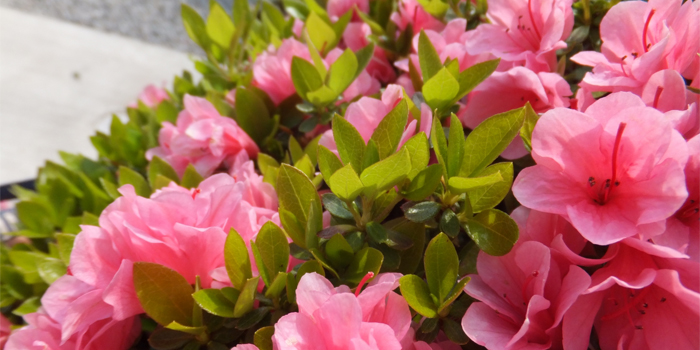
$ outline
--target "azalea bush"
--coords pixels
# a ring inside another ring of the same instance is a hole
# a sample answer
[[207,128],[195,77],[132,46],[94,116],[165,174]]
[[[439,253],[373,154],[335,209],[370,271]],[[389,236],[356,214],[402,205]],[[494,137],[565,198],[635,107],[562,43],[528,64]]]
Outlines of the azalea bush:
[[169,89],[150,85],[127,110],[128,118],[114,117],[108,134],[99,132],[91,137],[98,159],[61,152],[63,163],[48,162],[39,171],[34,192],[15,186],[20,229],[2,246],[0,342],[6,349],[158,349],[317,350],[586,349],[700,349],[700,113],[700,4],[692,1],[536,0],[285,0],[278,2],[236,0],[229,10],[212,0],[207,18],[182,4],[183,26],[205,55],[193,61],[198,76],[183,72]]

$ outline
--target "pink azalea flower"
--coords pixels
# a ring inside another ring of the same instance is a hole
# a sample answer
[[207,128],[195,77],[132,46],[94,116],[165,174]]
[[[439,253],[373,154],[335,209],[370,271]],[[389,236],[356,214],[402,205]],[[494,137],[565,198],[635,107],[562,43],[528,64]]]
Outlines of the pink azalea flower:
[[[465,106],[459,112],[460,120],[468,127],[472,129],[491,116],[524,106],[528,101],[537,113],[543,113],[553,108],[560,107],[570,107],[569,98],[572,94],[568,83],[559,75],[555,73],[544,72],[536,73],[526,67],[516,67],[504,72],[495,72],[488,78],[480,84],[467,96]],[[516,159],[524,156],[528,153],[519,135],[501,155],[507,159]]]
[[539,119],[532,136],[533,156],[538,165],[526,168],[519,174],[513,185],[513,193],[520,203],[529,208],[563,216],[588,240],[595,244],[607,245],[641,233],[647,238],[664,232],[664,222],[679,209],[687,197],[683,170],[688,156],[688,150],[684,140],[662,113],[645,105],[639,97],[629,93],[614,93],[593,103],[584,113],[564,108],[556,108],[547,112]]
[[670,120],[674,128],[687,138],[697,135],[700,125],[700,116],[697,109],[697,102],[688,99],[686,93],[687,89],[683,78],[679,72],[671,69],[666,69],[654,73],[645,84],[640,96],[647,106],[653,107],[665,113],[666,117]]
[[87,330],[62,341],[61,332],[61,325],[41,310],[37,312],[25,315],[24,318],[28,325],[15,331],[10,336],[4,349],[10,350],[121,350],[129,348],[141,333],[141,327],[139,319],[135,317],[120,321],[104,320],[93,323]]
[[256,157],[259,149],[255,143],[238,125],[232,118],[221,116],[214,106],[205,99],[188,95],[184,97],[185,109],[178,115],[177,126],[165,121],[159,133],[159,147],[153,148],[147,151],[146,156],[150,161],[155,155],[168,162],[181,177],[189,163],[193,165],[202,176],[209,176],[222,164],[229,167],[239,153],[245,153],[251,157]]
[[[404,97],[402,87],[393,84],[388,86],[382,95],[382,99],[380,100],[368,97],[364,97],[348,106],[345,115],[345,119],[353,125],[357,129],[364,140],[368,142],[375,129],[383,119],[396,105]],[[402,145],[411,137],[420,132],[424,132],[429,135],[432,121],[432,114],[428,106],[424,104],[421,107],[421,116],[420,125],[409,113],[409,122],[405,130],[401,139],[400,145]],[[319,145],[322,145],[337,154],[337,146],[331,129],[324,133],[319,141]]]
[[12,325],[9,320],[2,315],[0,313],[0,349],[4,349],[5,344],[11,332],[11,327]]
[[[469,38],[469,34],[466,32],[467,24],[466,20],[461,18],[456,18],[447,23],[443,30],[439,32],[435,30],[425,30],[425,33],[436,50],[441,60],[445,62],[448,58],[454,60],[458,60],[461,71],[477,63],[485,61],[491,57],[487,54],[475,55],[470,55],[467,51],[465,44]],[[420,65],[417,53],[420,33],[414,35],[412,42],[413,53],[409,55],[408,59],[404,59],[396,62],[395,66],[405,72],[409,72],[409,60],[413,63],[421,76]]]
[[700,33],[697,29],[700,25],[700,9],[691,1],[686,1],[683,5],[681,0],[652,0],[648,2],[638,1],[622,2],[614,6],[607,12],[600,25],[600,35],[603,42],[601,52],[585,51],[575,55],[572,60],[583,65],[593,67],[593,71],[585,76],[581,84],[591,91],[631,91],[638,94],[652,75],[660,70],[669,69],[675,70],[690,78],[696,73],[688,70],[700,49]]
[[[152,108],[157,107],[162,101],[171,99],[165,89],[158,87],[152,84],[151,85],[146,86],[143,91],[139,94],[138,99],[140,101],[145,105]],[[138,108],[138,103],[133,103],[128,106],[131,108]]]
[[401,30],[405,30],[409,23],[411,24],[413,29],[413,33],[419,33],[422,29],[439,31],[443,29],[445,25],[439,20],[426,12],[417,0],[400,0],[398,7],[398,12],[392,13],[390,18]]
[[501,257],[496,257],[480,252],[477,261],[478,275],[470,275],[471,281],[465,286],[465,292],[481,302],[472,303],[462,321],[462,326],[466,334],[476,343],[490,349],[506,350],[513,349],[562,349],[562,319],[567,311],[580,295],[589,287],[590,278],[586,272],[575,265],[559,264],[554,260],[549,248],[540,242],[526,241],[521,238],[511,252]]
[[700,326],[700,294],[698,290],[700,282],[698,265],[674,250],[660,247],[648,242],[634,238],[628,238],[621,242],[619,252],[615,258],[593,274],[591,286],[586,292],[571,308],[564,318],[564,340],[568,349],[587,349],[589,337],[588,331],[594,324],[602,350],[671,349],[685,350],[696,349],[700,346],[700,338],[697,331]]
[[259,350],[258,347],[252,344],[241,344],[232,348],[231,350]]
[[[390,83],[396,79],[396,74],[386,55],[386,51],[379,46],[375,46],[373,56],[365,70],[371,77],[378,80],[383,83]],[[359,22],[353,22],[348,24],[343,34],[343,40],[346,46],[352,50],[357,51],[363,48],[369,44],[368,36],[372,33],[368,24]]]
[[268,51],[259,55],[253,64],[253,85],[266,92],[275,104],[278,105],[287,98],[295,94],[296,92],[291,76],[291,62],[293,57],[299,57],[311,61],[311,57],[306,45],[294,39],[291,38],[283,40],[281,45],[276,51],[272,45]]
[[261,226],[270,219],[279,223],[276,195],[272,187],[255,174],[252,163],[240,156],[233,177],[226,174],[218,174],[205,179],[197,189],[188,190],[171,183],[148,198],[138,197],[130,184],[119,189],[122,195],[106,208],[100,216],[100,227],[83,226],[75,241],[69,267],[71,275],[65,275],[52,284],[42,300],[48,315],[61,325],[62,340],[87,331],[96,323],[106,320],[123,321],[143,312],[133,287],[132,272],[134,262],[148,262],[160,264],[175,270],[192,284],[199,275],[203,289],[213,286],[212,275],[216,269],[224,266],[222,247],[230,228],[235,228],[245,241],[254,239]]
[[481,24],[469,34],[469,40],[466,41],[467,51],[473,55],[489,53],[502,59],[502,65],[508,63],[512,66],[524,66],[536,72],[553,72],[556,68],[556,50],[566,47],[565,39],[569,36],[573,27],[574,19],[571,0],[493,0],[488,3],[487,16],[491,22]]
[[411,322],[411,314],[406,300],[392,291],[398,287],[399,274],[381,274],[365,290],[360,293],[364,280],[360,284],[354,295],[346,285],[336,288],[326,279],[315,273],[310,273],[303,276],[297,289],[297,302],[299,306],[299,312],[291,313],[284,316],[276,323],[273,338],[275,349],[280,350],[324,349],[331,350],[358,349],[401,350],[401,340],[409,333]]
[[348,11],[353,10],[355,6],[361,11],[365,13],[369,13],[369,0],[329,0],[327,3],[327,10],[329,17],[335,20],[340,17],[344,15]]

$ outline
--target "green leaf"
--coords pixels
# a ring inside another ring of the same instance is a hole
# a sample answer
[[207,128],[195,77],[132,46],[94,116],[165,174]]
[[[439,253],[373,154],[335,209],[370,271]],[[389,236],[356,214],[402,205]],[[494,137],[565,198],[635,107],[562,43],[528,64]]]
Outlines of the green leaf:
[[39,275],[47,284],[51,284],[62,276],[66,274],[66,265],[63,261],[53,258],[45,257],[37,261],[37,271]]
[[334,269],[333,265],[327,260],[321,251],[317,248],[312,248],[308,250],[312,253],[312,254],[316,261],[321,264],[324,268],[331,272],[334,276],[339,277],[339,276],[338,272]]
[[204,326],[186,326],[181,324],[176,321],[174,321],[169,324],[165,326],[165,328],[194,335],[199,335],[203,333],[206,329],[206,327]]
[[420,31],[418,45],[418,52],[419,62],[424,81],[428,81],[443,68],[442,62],[436,50],[427,36],[424,31]]
[[149,184],[141,174],[127,167],[120,166],[118,170],[118,175],[119,181],[118,183],[120,187],[126,184],[131,184],[134,188],[137,195],[148,198],[151,194],[151,190]]
[[459,234],[461,226],[460,225],[459,220],[457,216],[452,210],[448,208],[449,209],[445,209],[440,219],[440,230],[446,234],[451,238],[455,238]]
[[369,222],[365,227],[369,237],[377,244],[385,243],[388,239],[388,230],[378,223],[373,222]]
[[315,168],[316,168],[312,162],[311,161],[309,156],[305,154],[303,154],[302,158],[294,164],[295,167],[300,170],[308,177],[313,177],[315,173]]
[[498,183],[504,180],[500,172],[496,172],[482,177],[472,177],[468,178],[464,177],[454,177],[450,178],[448,182],[448,186],[451,192],[457,194],[465,193],[475,189],[481,188],[485,186],[490,186]]
[[439,118],[435,117],[433,120],[433,124],[431,130],[431,140],[438,162],[442,166],[445,177],[447,174],[447,161],[448,153],[447,142],[445,136],[444,131],[440,122]]
[[402,147],[408,150],[411,161],[411,170],[408,175],[408,178],[412,180],[422,171],[428,166],[430,155],[430,148],[427,136],[424,132],[420,132],[409,139]]
[[339,94],[327,86],[323,85],[318,89],[314,91],[307,93],[307,99],[315,105],[318,106],[324,106],[330,103],[335,101],[339,95]]
[[404,216],[409,220],[414,222],[421,223],[425,222],[435,217],[441,208],[441,204],[431,201],[425,201],[416,204],[405,210]]
[[443,67],[428,80],[424,84],[422,90],[426,103],[433,109],[438,109],[446,107],[452,104],[452,100],[457,96],[460,87],[458,81],[449,73],[447,69]]
[[260,307],[249,312],[241,317],[238,321],[236,328],[240,330],[245,330],[250,328],[254,326],[260,322],[263,318],[269,314],[271,308],[267,307]]
[[342,94],[349,85],[354,81],[357,69],[358,69],[358,62],[356,57],[352,50],[346,49],[333,63],[330,67],[328,78],[328,87],[338,94]]
[[236,88],[235,120],[238,124],[255,142],[259,144],[271,133],[273,126],[273,121],[264,101],[258,94],[251,90],[242,86]]
[[449,143],[447,151],[447,175],[450,177],[457,175],[460,169],[463,158],[464,147],[465,139],[463,126],[456,115],[452,114],[451,117],[449,133]]
[[405,99],[401,99],[400,101],[381,121],[373,133],[370,140],[374,141],[376,145],[379,157],[379,159],[384,159],[386,158],[395,152],[399,144],[403,133],[405,129],[408,118],[408,106]]
[[380,160],[380,157],[377,148],[377,146],[374,140],[370,139],[367,144],[364,155],[362,163],[362,169],[365,169],[370,166],[374,164]]
[[64,233],[56,234],[56,238],[58,247],[59,255],[62,261],[67,265],[68,265],[70,261],[70,257],[76,235],[72,234]]
[[399,152],[381,161],[376,163],[364,170],[360,176],[361,181],[365,187],[364,192],[367,195],[378,192],[384,191],[396,185],[406,178],[411,168],[410,158],[407,150],[402,148]]
[[192,317],[194,304],[191,295],[193,292],[191,285],[180,274],[173,270],[164,266],[152,263],[142,262],[136,262],[133,266],[133,280],[136,293],[143,309],[149,316],[161,325],[167,325],[174,321],[184,325],[190,325],[192,321]]
[[312,64],[300,57],[295,56],[292,58],[291,75],[293,83],[297,92],[302,98],[307,99],[307,93],[317,90],[323,86],[323,81],[317,69]]
[[475,128],[468,136],[465,143],[464,157],[459,174],[459,176],[466,177],[470,177],[481,171],[494,161],[507,147],[517,135],[524,121],[525,115],[525,108],[519,108],[496,115],[487,119]]
[[272,278],[280,272],[286,272],[288,265],[290,253],[289,245],[286,237],[283,231],[272,221],[268,221],[263,225],[258,234],[255,243],[261,254],[264,265],[270,273]]
[[470,92],[494,72],[500,62],[500,58],[476,64],[468,68],[461,72],[458,78],[459,86],[459,92],[456,97],[456,99],[460,99]]
[[[298,221],[301,228],[305,228],[309,226],[309,220],[313,220],[313,227],[322,227],[322,215],[316,215],[311,218],[310,205],[313,206],[315,212],[322,213],[321,201],[315,187],[306,175],[297,169],[283,163],[279,170],[276,189],[277,191],[280,208],[288,211],[294,215]],[[306,248],[305,243],[301,248]]]
[[418,1],[425,11],[434,16],[438,18],[442,18],[445,14],[449,8],[449,5],[441,0],[418,0]]
[[148,342],[151,347],[155,349],[177,349],[181,348],[190,341],[196,337],[192,334],[181,332],[166,328],[158,328],[153,331],[148,339]]
[[306,22],[306,27],[309,37],[316,48],[323,54],[329,52],[335,44],[337,39],[336,34],[333,28],[314,12],[311,12],[308,16]]
[[412,241],[412,246],[406,250],[401,252],[401,263],[399,267],[398,272],[405,274],[414,273],[419,266],[423,256],[423,252],[425,244],[425,225],[409,221],[404,218],[398,218],[385,223],[385,228],[403,235]]
[[364,140],[355,127],[342,117],[337,114],[333,119],[332,125],[333,133],[340,157],[344,164],[351,164],[357,173],[360,173],[366,145]]
[[478,247],[489,255],[498,256],[504,255],[511,251],[518,238],[519,232],[518,226],[512,218],[507,214],[501,211],[494,209],[488,209],[478,214],[468,221],[465,227],[468,234]]
[[207,52],[210,50],[210,39],[207,33],[205,22],[197,12],[189,6],[183,3],[181,6],[181,14],[184,26],[188,34],[192,40]]
[[121,196],[122,195],[118,192],[117,185],[113,183],[105,178],[100,178],[99,180],[102,187],[107,194],[113,199],[115,199]]
[[324,146],[318,146],[318,162],[319,168],[327,184],[330,186],[330,179],[333,174],[343,166],[342,162],[338,158],[338,157]]
[[279,209],[280,219],[281,223],[288,235],[293,241],[296,244],[300,247],[305,248],[305,228],[301,227],[300,223],[294,214],[287,210],[281,208]]
[[470,277],[464,277],[454,286],[444,302],[439,306],[438,312],[440,313],[450,305],[455,299],[461,295],[466,284],[470,281]]
[[503,180],[496,183],[471,190],[467,193],[474,213],[480,212],[486,209],[491,209],[500,203],[506,196],[510,190],[513,182],[513,163],[494,163],[475,175],[479,178],[487,177],[495,173],[501,173]]
[[348,164],[334,173],[331,177],[330,187],[333,193],[337,195],[339,198],[352,201],[363,191],[363,184],[353,169],[351,164]]
[[424,317],[431,318],[437,317],[437,307],[431,296],[429,288],[425,281],[416,275],[409,274],[401,277],[399,281],[401,294],[406,300],[411,308]]
[[43,254],[37,253],[31,251],[13,250],[6,253],[12,263],[24,276],[24,281],[30,284],[34,284],[42,281],[37,270],[37,264],[44,256]]
[[406,198],[413,201],[422,201],[429,197],[435,190],[440,183],[442,176],[442,167],[438,164],[434,164],[422,170],[411,182],[406,190],[401,194]]
[[251,263],[248,250],[244,241],[235,229],[231,228],[225,242],[224,251],[224,257],[226,269],[230,280],[233,286],[240,290],[244,287],[246,281],[252,277]]
[[336,234],[329,239],[325,246],[325,252],[328,259],[332,265],[340,269],[344,268],[352,261],[354,254],[352,248],[342,234]]
[[303,156],[304,152],[301,146],[296,139],[292,136],[290,136],[289,141],[288,147],[291,157],[292,162],[296,162],[300,160]]
[[235,30],[232,20],[223,8],[219,5],[218,1],[210,0],[209,13],[206,25],[206,31],[210,39],[225,48],[223,49],[228,49]]
[[54,228],[49,211],[44,205],[34,201],[22,201],[16,204],[16,208],[18,219],[31,231],[43,234],[42,237],[49,237],[53,234]]
[[197,171],[192,164],[189,164],[186,169],[182,177],[180,186],[190,189],[196,188],[204,179]]
[[256,347],[260,350],[273,350],[273,346],[272,337],[274,333],[274,326],[267,326],[259,329],[255,332],[254,337],[254,343]]
[[224,317],[233,318],[233,310],[235,305],[232,301],[225,297],[221,290],[217,289],[203,289],[192,294],[195,301],[201,308],[214,315]]
[[527,150],[530,151],[532,150],[532,146],[531,142],[532,138],[532,134],[535,126],[539,118],[538,114],[534,111],[529,102],[527,102],[525,106],[525,118],[523,126],[520,131],[520,135],[524,143]]
[[465,333],[461,325],[453,320],[448,318],[443,318],[443,324],[442,328],[445,334],[450,341],[454,343],[459,345],[463,345],[469,343],[469,337]]
[[156,178],[160,175],[173,181],[179,184],[179,178],[177,174],[173,168],[166,162],[160,158],[156,156],[154,156],[149,165],[147,170],[149,182],[152,188],[156,188]]
[[41,306],[41,299],[38,297],[32,297],[27,299],[19,306],[13,310],[12,309],[12,314],[19,316],[23,316],[27,314],[36,312]]
[[264,295],[269,298],[278,298],[284,289],[286,285],[287,277],[287,273],[283,272],[279,272],[274,279],[272,283],[267,289]]
[[[373,57],[374,51],[374,43],[370,42],[370,43],[361,49],[354,53],[357,59],[358,64],[355,75],[354,80],[359,76],[369,63]],[[361,13],[359,10],[357,13]]]
[[436,296],[439,304],[445,301],[456,282],[458,277],[459,261],[454,245],[445,233],[441,233],[431,240],[426,249],[424,260],[425,272],[429,288],[432,294]]
[[23,274],[18,269],[8,265],[0,265],[0,271],[2,274],[2,285],[13,298],[20,299],[26,299],[32,296],[33,294],[32,286],[28,284],[24,281]]
[[344,219],[350,220],[354,218],[352,214],[348,209],[343,201],[340,200],[337,196],[332,193],[327,193],[323,195],[323,204],[327,211],[328,211],[334,216]]
[[244,315],[252,310],[254,306],[255,296],[256,291],[259,283],[259,277],[254,277],[247,280],[241,291],[240,295],[237,300],[235,304],[234,311],[234,318],[238,318]]
[[251,15],[249,5],[247,0],[233,0],[233,9],[232,11],[234,22],[235,27],[239,29],[243,28],[248,25],[246,24],[251,21]]
[[375,248],[366,247],[356,253],[353,259],[348,267],[344,276],[344,280],[351,283],[359,283],[366,274],[371,271],[376,275],[379,273],[384,258],[381,252]]

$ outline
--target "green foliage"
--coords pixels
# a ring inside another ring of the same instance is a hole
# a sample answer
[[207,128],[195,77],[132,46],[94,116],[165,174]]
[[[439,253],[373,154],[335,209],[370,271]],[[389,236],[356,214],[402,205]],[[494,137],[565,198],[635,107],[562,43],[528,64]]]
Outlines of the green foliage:
[[184,325],[192,325],[192,317],[194,304],[191,295],[193,291],[191,285],[179,273],[164,266],[152,263],[138,262],[133,265],[133,281],[137,296],[146,314],[161,325],[168,325],[174,322]]

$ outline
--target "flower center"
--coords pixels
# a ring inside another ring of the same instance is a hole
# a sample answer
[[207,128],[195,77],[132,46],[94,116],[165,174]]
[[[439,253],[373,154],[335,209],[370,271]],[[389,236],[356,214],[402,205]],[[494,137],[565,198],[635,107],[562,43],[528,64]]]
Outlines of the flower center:
[[532,0],[528,0],[528,12],[532,26],[538,39],[542,40],[541,39],[541,36],[538,29],[536,24],[534,18],[532,11],[532,7],[531,4]]
[[[632,326],[639,330],[643,329],[641,325],[635,325],[631,315],[631,310],[634,309],[641,315],[645,315],[649,304],[644,300],[649,291],[649,288],[645,288],[640,290],[633,290],[624,288],[622,290],[622,295],[618,298],[612,297],[607,300],[613,301],[614,308],[618,308],[617,309],[607,314],[600,317],[600,321],[608,321],[624,315]],[[662,298],[661,303],[665,302],[665,298]],[[625,292],[629,290],[629,294]],[[620,299],[622,304],[620,307]]]
[[[611,178],[605,180],[601,185],[593,201],[600,205],[603,205],[609,201],[609,197],[613,187],[617,187],[621,184],[617,179],[617,163],[619,151],[622,135],[626,127],[626,123],[620,123],[615,140],[612,157],[612,174]],[[591,176],[588,181],[590,187],[594,187],[596,183],[595,177]]]
[[535,271],[527,277],[522,286],[521,291],[522,295],[523,303],[526,304],[526,301],[530,298],[527,298],[527,289],[530,283],[539,275],[539,271]]

